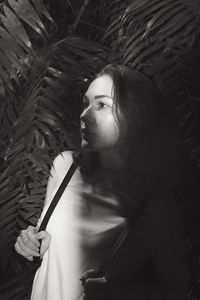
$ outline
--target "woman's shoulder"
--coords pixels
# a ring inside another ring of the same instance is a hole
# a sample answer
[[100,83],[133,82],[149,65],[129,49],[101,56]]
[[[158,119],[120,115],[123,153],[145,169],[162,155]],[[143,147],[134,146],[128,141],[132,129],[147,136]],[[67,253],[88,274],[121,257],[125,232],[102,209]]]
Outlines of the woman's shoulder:
[[62,163],[64,162],[70,164],[72,163],[73,159],[73,151],[67,150],[60,153],[60,154],[55,157],[54,161],[54,165],[57,166],[64,164]]
[[71,165],[73,161],[73,151],[63,151],[63,152],[56,156],[56,158],[54,159],[52,168],[51,173],[52,176],[55,177],[59,176],[64,177],[61,175],[65,174]]

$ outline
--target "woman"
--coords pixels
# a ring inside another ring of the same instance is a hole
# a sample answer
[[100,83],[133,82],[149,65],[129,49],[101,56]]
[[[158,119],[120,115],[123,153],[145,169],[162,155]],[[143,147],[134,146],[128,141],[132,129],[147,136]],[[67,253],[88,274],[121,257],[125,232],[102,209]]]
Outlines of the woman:
[[[186,254],[184,248],[181,218],[177,209],[174,191],[174,186],[179,178],[180,166],[179,161],[170,132],[168,123],[159,104],[160,100],[151,83],[145,76],[124,66],[118,65],[108,65],[97,76],[90,85],[83,99],[84,109],[81,115],[81,134],[82,138],[81,147],[82,156],[79,166],[62,196],[47,226],[47,232],[37,233],[37,228],[31,227],[21,232],[15,245],[15,250],[29,260],[38,255],[38,238],[43,239],[40,255],[43,256],[42,264],[35,276],[31,300],[49,300],[106,299],[115,300],[119,299],[150,300],[181,300],[185,299],[187,290],[187,269]],[[73,160],[73,154],[68,151],[57,157],[54,162],[47,188],[45,204],[41,219],[44,215],[51,200]],[[111,248],[128,221],[131,225],[132,218],[137,215],[142,202],[147,197],[148,201],[139,219],[131,228],[127,237],[102,278],[96,278],[96,273],[104,262]]]

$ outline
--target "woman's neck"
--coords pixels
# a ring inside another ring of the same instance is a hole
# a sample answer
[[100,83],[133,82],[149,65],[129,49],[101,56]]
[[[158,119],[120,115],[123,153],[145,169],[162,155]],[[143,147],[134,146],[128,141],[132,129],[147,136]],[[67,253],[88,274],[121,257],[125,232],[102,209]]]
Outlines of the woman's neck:
[[118,154],[112,150],[108,149],[108,150],[101,151],[99,152],[99,156],[100,168],[101,168],[109,172],[122,172],[126,171],[125,165],[124,161],[120,158]]

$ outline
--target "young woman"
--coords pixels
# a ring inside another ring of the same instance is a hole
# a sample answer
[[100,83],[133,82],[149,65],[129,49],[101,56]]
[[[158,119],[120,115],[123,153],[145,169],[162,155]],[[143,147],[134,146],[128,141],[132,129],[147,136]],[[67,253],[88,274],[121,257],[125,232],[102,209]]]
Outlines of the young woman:
[[[151,83],[145,76],[124,66],[118,65],[107,65],[92,82],[83,98],[84,107],[81,117],[81,157],[79,165],[53,213],[47,227],[47,232],[37,233],[37,228],[31,227],[22,231],[15,244],[15,250],[29,260],[38,255],[39,237],[43,240],[40,254],[43,258],[42,264],[35,276],[31,300],[76,300],[80,299],[91,300],[103,299],[112,300],[124,299],[145,300],[183,300],[186,296],[188,279],[187,274],[187,262],[183,239],[183,232],[181,218],[177,208],[174,187],[179,178],[180,168],[180,161],[174,147],[174,142],[170,132],[168,122],[161,109],[160,100]],[[73,154],[67,150],[55,159],[48,184],[44,209],[41,218],[42,219],[56,191],[73,160]],[[96,273],[105,261],[110,250],[127,223],[131,224],[129,233],[109,267],[101,278],[96,278]],[[140,217],[134,225],[134,220],[145,198],[148,202],[144,207]]]

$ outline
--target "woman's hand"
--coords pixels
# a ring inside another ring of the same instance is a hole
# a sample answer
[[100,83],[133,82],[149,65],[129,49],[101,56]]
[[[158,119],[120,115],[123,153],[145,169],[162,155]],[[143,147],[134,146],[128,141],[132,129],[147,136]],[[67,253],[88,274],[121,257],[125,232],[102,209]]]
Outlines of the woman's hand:
[[99,278],[95,277],[95,273],[94,270],[89,270],[85,272],[80,279],[82,281],[83,289],[84,287],[83,295],[83,299],[86,300],[107,300],[109,295],[109,286],[107,281],[105,277],[104,277]]
[[[42,257],[48,248],[50,243],[51,237],[48,233],[44,231],[38,232],[38,227],[29,226],[26,230],[22,230],[16,241],[15,245],[15,249],[17,253],[25,257],[28,261],[33,261],[33,256],[37,257],[41,256]],[[41,249],[39,239],[40,239],[42,240]],[[39,249],[40,247],[40,254],[38,253]]]

